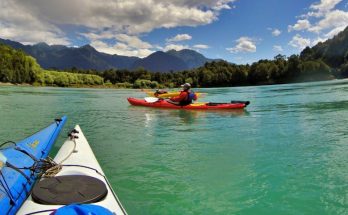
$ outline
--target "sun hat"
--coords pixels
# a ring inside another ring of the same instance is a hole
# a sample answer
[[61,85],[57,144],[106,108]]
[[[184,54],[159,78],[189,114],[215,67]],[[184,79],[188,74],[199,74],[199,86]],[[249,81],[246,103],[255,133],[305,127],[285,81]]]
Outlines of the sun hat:
[[187,89],[188,89],[192,86],[191,85],[190,83],[186,83],[180,86]]

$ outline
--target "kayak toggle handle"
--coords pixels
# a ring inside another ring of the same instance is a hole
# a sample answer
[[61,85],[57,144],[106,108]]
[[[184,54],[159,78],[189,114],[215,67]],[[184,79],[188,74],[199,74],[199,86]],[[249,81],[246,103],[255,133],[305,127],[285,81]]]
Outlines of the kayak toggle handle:
[[75,133],[75,134],[80,132],[74,128],[75,129],[72,129],[70,133]]
[[70,133],[69,135],[68,133],[68,137],[72,140],[73,139],[77,139],[80,138],[76,135],[74,135]]
[[62,123],[62,119],[60,118],[55,118],[54,120],[58,126],[60,123],[61,121]]
[[68,137],[72,140],[73,139],[78,139],[78,136],[74,134],[78,134],[80,132],[78,130],[74,129],[73,129],[68,133]]
[[250,101],[236,101],[232,100],[231,103],[233,104],[238,103],[242,103],[246,105],[244,106],[246,106],[250,104]]

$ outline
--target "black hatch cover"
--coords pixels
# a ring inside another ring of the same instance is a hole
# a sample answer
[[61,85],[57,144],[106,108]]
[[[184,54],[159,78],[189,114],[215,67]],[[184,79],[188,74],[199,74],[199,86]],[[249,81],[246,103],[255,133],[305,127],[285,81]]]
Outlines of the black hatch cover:
[[65,205],[75,203],[92,203],[97,202],[103,199],[107,194],[107,189],[103,181],[93,177],[82,175],[67,175],[65,176],[58,176],[50,178],[47,178],[38,182],[34,187],[32,193],[32,197],[34,201],[41,204],[60,205]]

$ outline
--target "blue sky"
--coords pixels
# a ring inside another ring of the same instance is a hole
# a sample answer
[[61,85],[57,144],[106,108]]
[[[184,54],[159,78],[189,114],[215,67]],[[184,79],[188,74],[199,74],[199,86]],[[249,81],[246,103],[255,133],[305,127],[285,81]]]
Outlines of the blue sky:
[[261,59],[270,59],[279,54],[290,55],[299,53],[305,46],[312,46],[319,42],[332,37],[348,25],[348,0],[174,0],[170,1],[154,0],[106,0],[102,1],[88,0],[62,0],[58,1],[42,0],[0,0],[0,6],[3,10],[0,14],[0,37],[17,41],[27,44],[34,44],[40,42],[45,42],[49,44],[61,44],[75,47],[90,44],[99,51],[111,54],[144,57],[156,51],[165,51],[171,49],[179,50],[185,48],[197,50],[209,58],[221,58],[237,64],[251,63]]

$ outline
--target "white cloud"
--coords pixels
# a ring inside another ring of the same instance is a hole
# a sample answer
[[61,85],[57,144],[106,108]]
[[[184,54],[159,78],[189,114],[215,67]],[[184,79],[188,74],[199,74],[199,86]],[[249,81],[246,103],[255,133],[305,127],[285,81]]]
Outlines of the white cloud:
[[1,12],[0,15],[0,37],[14,40],[22,42],[28,44],[40,42],[44,41],[49,44],[58,44],[69,45],[70,43],[68,39],[62,31],[57,27],[51,23],[41,19],[25,9],[22,5],[17,5],[16,2],[8,0],[1,0],[0,3]]
[[114,38],[116,33],[111,31],[90,31],[92,32],[84,33],[79,34],[91,40],[109,39],[113,39]]
[[169,44],[165,46],[163,50],[166,51],[173,50],[171,49],[178,51],[182,50],[183,49],[189,49],[189,46],[185,45],[177,44]]
[[314,46],[320,42],[324,42],[324,41],[328,39],[326,38],[324,38],[318,37],[314,39],[311,41],[311,46]]
[[[58,1],[36,0],[0,0],[0,37],[30,44],[44,41],[50,44],[75,45],[70,42],[77,38],[68,38],[68,34],[66,33],[65,26],[69,25],[69,29],[73,29],[78,36],[82,35],[95,45],[98,50],[103,50],[108,53],[123,52],[133,56],[142,56],[154,49],[153,45],[139,39],[143,33],[150,32],[157,28],[170,28],[182,26],[197,26],[209,24],[217,20],[221,10],[229,10],[235,7],[232,5],[235,0],[175,0],[171,1],[155,0],[105,0],[101,1],[89,0],[62,0]],[[191,35],[185,35],[180,39],[188,39]],[[114,48],[121,49],[115,52]],[[123,47],[124,43],[128,48]],[[171,44],[166,46],[175,46]],[[181,45],[174,45],[178,47]]]
[[337,27],[333,29],[329,32],[325,34],[326,39],[327,38],[331,38],[333,37],[345,29],[345,27],[343,26],[339,27]]
[[296,31],[305,30],[309,28],[310,28],[311,24],[310,23],[307,19],[300,19],[302,20],[298,20],[297,23],[292,26],[290,24],[288,27],[288,31],[290,32],[294,30]]
[[173,50],[179,51],[185,49],[192,49],[192,48],[197,50],[198,51],[202,49],[206,49],[211,48],[207,45],[203,44],[198,44],[194,45],[191,47],[188,45],[180,44],[171,43],[167,44],[164,48],[160,48],[160,50],[166,51]]
[[154,0],[145,0],[141,1],[137,0],[105,0],[101,1],[89,0],[62,0],[58,1],[36,0],[0,0],[0,6],[1,10],[0,17],[0,37],[16,40],[20,42],[29,42],[33,43],[43,41],[54,43],[68,44],[69,40],[64,32],[63,25],[77,26],[86,30],[100,31],[104,29],[109,32],[125,33],[129,35],[137,35],[142,33],[149,32],[156,28],[169,28],[181,26],[196,26],[209,24],[218,19],[221,9],[232,9],[231,5],[235,0],[176,0],[172,1]]
[[166,41],[171,42],[175,42],[187,40],[191,40],[192,38],[192,36],[188,34],[179,34],[174,37],[167,39],[166,40]]
[[322,0],[318,3],[315,3],[310,6],[310,9],[318,11],[321,14],[327,12],[335,8],[336,5],[342,1],[343,0]]
[[319,18],[325,16],[326,13],[334,9],[338,3],[342,2],[342,0],[322,0],[320,1],[310,5],[309,9],[310,11],[306,14],[299,16],[307,19],[312,17]]
[[305,48],[306,47],[311,45],[310,39],[301,37],[299,34],[296,34],[289,43],[290,46],[291,44],[291,46],[301,50]]
[[348,25],[348,12],[343,11],[339,10],[335,10],[327,13],[322,19],[309,29],[309,31],[319,33],[324,30],[336,28],[340,28],[342,29]]
[[58,1],[36,0],[25,0],[27,1],[16,0],[16,4],[22,5],[33,14],[53,23],[79,25],[95,29],[110,28],[117,30],[124,30],[129,33],[136,33],[149,32],[155,28],[166,27],[166,28],[180,26],[192,26],[208,24],[217,19],[217,14],[211,7],[206,10],[200,9],[198,3],[194,4],[190,7],[184,4],[173,2],[165,2],[157,0],[147,0],[139,1],[135,0],[121,1],[105,0],[101,2],[93,0],[64,0]]
[[274,45],[273,48],[274,51],[277,52],[283,52],[283,50],[282,46],[278,45]]
[[231,5],[230,7],[229,3],[236,1],[234,0],[218,0],[213,7],[214,10],[230,9],[231,9]]
[[255,40],[252,39],[248,37],[241,37],[235,42],[237,43],[235,47],[225,49],[232,53],[247,52],[256,52],[256,44]]
[[[115,54],[129,56],[145,57],[155,51],[151,50],[154,48],[150,43],[143,41],[137,36],[132,36],[125,34],[120,34],[109,32],[91,32],[87,33],[81,34],[89,40],[92,46],[98,50],[98,51],[110,54]],[[114,42],[105,42],[106,40],[111,41],[116,41]]]
[[142,48],[138,49],[133,48],[128,45],[124,43],[119,42],[113,45],[110,45],[102,41],[96,40],[91,43],[92,46],[97,50],[104,53],[121,55],[126,56],[135,56],[140,57],[142,58],[147,56],[154,52],[153,50],[147,49]]
[[152,48],[152,45],[147,42],[145,42],[141,40],[136,36],[131,36],[124,34],[117,34],[115,37],[118,41],[126,43],[129,46],[135,48],[143,49],[147,49]]
[[282,33],[279,29],[275,29],[272,31],[272,35],[276,37],[277,36],[278,36]]
[[193,48],[198,49],[206,49],[211,48],[207,45],[203,44],[197,44],[193,46]]
[[[302,19],[298,20],[293,26],[289,25],[289,32],[293,30],[305,30],[312,33],[316,34],[317,39],[314,39],[314,41],[318,41],[318,37],[321,40],[325,40],[332,37],[345,28],[348,24],[348,11],[344,11],[339,9],[335,9],[338,4],[342,2],[342,0],[320,0],[320,1],[309,6],[309,11],[307,14],[301,15]],[[308,21],[311,20],[311,22]]]

